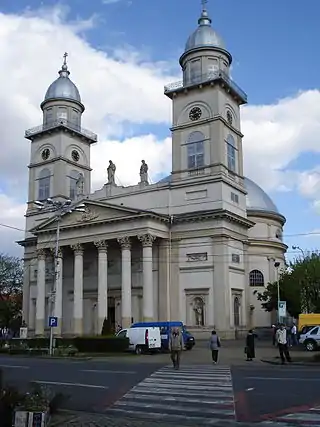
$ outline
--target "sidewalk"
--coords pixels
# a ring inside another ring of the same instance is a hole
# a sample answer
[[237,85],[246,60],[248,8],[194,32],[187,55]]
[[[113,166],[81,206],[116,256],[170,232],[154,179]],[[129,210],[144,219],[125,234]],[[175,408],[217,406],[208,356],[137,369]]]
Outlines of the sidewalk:
[[[219,352],[219,363],[223,365],[239,365],[246,364],[246,356],[244,352],[245,344],[243,340],[231,341],[223,341],[222,346]],[[181,359],[181,364],[206,364],[211,363],[211,354],[207,341],[197,341],[196,345],[192,350],[183,352]],[[119,357],[95,358],[95,360],[100,360],[106,362],[124,361],[122,363],[143,363],[166,364],[170,363],[170,354],[165,354],[143,355],[129,357],[127,356],[123,358]],[[258,341],[256,347],[256,357],[253,363],[258,364],[264,363],[260,360],[274,360],[279,354],[277,348],[267,341]],[[297,357],[301,358],[302,356],[307,359],[312,357],[314,353],[304,351],[301,349],[294,348],[290,350],[293,360]]]

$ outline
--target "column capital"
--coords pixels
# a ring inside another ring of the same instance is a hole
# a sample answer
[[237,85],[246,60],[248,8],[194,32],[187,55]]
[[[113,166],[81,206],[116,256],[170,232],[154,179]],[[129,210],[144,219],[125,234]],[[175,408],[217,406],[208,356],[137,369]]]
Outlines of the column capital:
[[75,252],[75,255],[82,255],[84,251],[83,245],[78,243],[77,244],[71,245],[70,244],[71,249]]
[[124,236],[117,239],[117,240],[121,247],[121,249],[131,249],[131,244],[130,237],[128,236]]
[[37,249],[36,251],[38,260],[45,260],[46,258],[46,250],[44,249]]
[[100,241],[95,241],[94,244],[98,250],[98,252],[107,252],[107,250],[108,246],[107,241],[103,240],[98,240]]
[[[63,250],[64,249],[60,248],[58,250],[57,258],[62,258],[63,256]],[[54,248],[50,248],[50,251],[54,258],[56,251],[56,249]]]
[[150,234],[142,234],[137,236],[138,240],[141,242],[143,247],[152,247],[154,240],[155,242],[156,237]]

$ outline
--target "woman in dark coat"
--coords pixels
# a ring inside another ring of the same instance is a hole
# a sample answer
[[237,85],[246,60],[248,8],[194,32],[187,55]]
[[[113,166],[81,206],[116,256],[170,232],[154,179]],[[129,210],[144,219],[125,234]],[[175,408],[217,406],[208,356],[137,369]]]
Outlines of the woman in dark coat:
[[249,330],[246,339],[246,349],[247,361],[252,361],[255,357],[255,337],[253,333],[253,330]]

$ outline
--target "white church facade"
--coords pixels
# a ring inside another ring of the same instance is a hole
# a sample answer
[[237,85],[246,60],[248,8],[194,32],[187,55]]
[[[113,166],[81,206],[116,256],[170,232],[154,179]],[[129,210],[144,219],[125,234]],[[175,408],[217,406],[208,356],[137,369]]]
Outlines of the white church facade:
[[[233,338],[236,333],[254,326],[270,326],[271,315],[263,311],[254,293],[276,279],[275,261],[283,265],[286,247],[281,238],[285,220],[267,194],[254,182],[244,177],[240,106],[247,103],[247,96],[229,76],[232,57],[212,27],[207,11],[203,10],[196,29],[188,39],[185,50],[180,59],[183,81],[165,86],[164,92],[172,101],[172,173],[156,184],[149,184],[147,160],[140,165],[140,183],[126,187],[116,185],[115,178],[116,165],[110,160],[105,185],[91,194],[90,148],[97,140],[97,135],[81,127],[82,115],[85,109],[78,90],[69,77],[66,57],[58,78],[50,86],[41,105],[43,113],[43,125],[26,131],[25,137],[31,141],[31,150],[25,239],[19,243],[24,249],[23,315],[31,334],[44,335],[48,330],[48,316],[53,313],[58,319],[57,335],[100,334],[104,318],[113,326],[127,327],[133,322],[147,320],[181,320],[191,330],[206,333],[215,327],[222,336]],[[57,217],[49,208],[38,210],[35,201],[45,201],[49,198],[63,203],[71,199],[71,211],[59,219],[59,251],[55,262],[52,254],[56,243]],[[74,206],[85,204],[85,212],[72,211]]]

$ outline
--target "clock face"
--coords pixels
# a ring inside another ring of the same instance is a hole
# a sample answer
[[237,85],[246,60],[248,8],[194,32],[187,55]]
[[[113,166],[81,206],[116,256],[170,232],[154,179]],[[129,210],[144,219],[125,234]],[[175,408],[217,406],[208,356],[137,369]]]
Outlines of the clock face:
[[43,150],[41,155],[43,160],[47,160],[50,156],[50,150],[47,148]]
[[232,125],[233,121],[233,119],[232,115],[230,111],[227,111],[227,120],[230,125]]
[[73,150],[71,154],[73,161],[78,162],[80,157],[80,156],[78,152],[79,151]]
[[190,120],[195,121],[195,120],[199,120],[201,118],[202,112],[200,108],[198,107],[193,107],[190,112],[189,115]]

